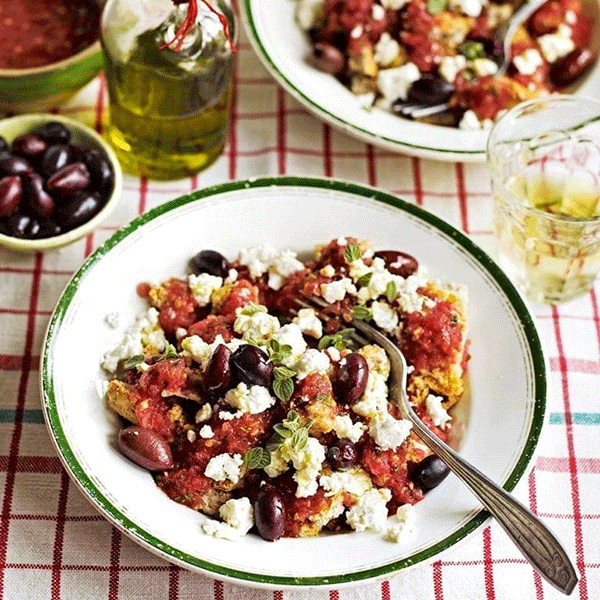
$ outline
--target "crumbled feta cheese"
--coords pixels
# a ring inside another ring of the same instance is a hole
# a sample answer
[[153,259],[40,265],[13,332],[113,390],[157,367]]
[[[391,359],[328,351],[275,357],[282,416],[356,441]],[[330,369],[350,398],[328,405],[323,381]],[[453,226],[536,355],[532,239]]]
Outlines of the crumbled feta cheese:
[[323,15],[323,0],[299,0],[296,7],[295,17],[298,24],[302,30],[307,31],[315,27],[319,22]]
[[204,532],[217,538],[225,539],[234,541],[247,534],[254,524],[254,518],[253,509],[247,496],[239,499],[230,499],[221,506],[218,513],[225,522],[223,523],[212,519],[208,520],[201,526]]
[[320,373],[325,374],[329,371],[331,363],[329,357],[325,352],[314,349],[308,349],[295,364],[294,367],[297,373],[297,380],[303,380],[311,373]]
[[374,417],[371,422],[369,428],[369,433],[381,450],[394,450],[400,446],[406,440],[410,433],[412,425],[410,421],[406,420],[397,420],[388,413],[384,413]]
[[119,325],[120,316],[118,311],[114,311],[106,315],[104,319],[106,324],[112,329],[117,329]]
[[360,496],[357,502],[347,513],[347,522],[355,531],[364,531],[368,529],[380,532],[384,530],[386,526],[388,513],[386,505],[391,498],[391,492],[387,489],[372,489]]
[[364,263],[362,259],[358,259],[351,262],[349,270],[350,276],[355,280],[357,280],[363,276],[370,272],[370,268]]
[[545,58],[548,62],[553,63],[570,53],[576,46],[571,38],[572,30],[568,25],[561,23],[555,33],[543,35],[537,38],[537,41]]
[[295,363],[299,360],[301,356],[306,350],[307,346],[306,342],[298,325],[294,323],[290,323],[280,328],[272,337],[272,339],[277,341],[282,346],[287,345],[291,346],[291,353],[289,357],[285,358],[281,363],[289,368],[293,368]]
[[197,412],[195,416],[195,422],[198,424],[203,423],[207,421],[212,417],[213,411],[211,404],[205,403]]
[[409,0],[381,0],[381,4],[384,8],[393,10],[397,10],[403,7]]
[[320,486],[326,491],[325,496],[333,496],[343,492],[349,493],[359,497],[374,488],[370,477],[363,469],[356,467],[346,471],[338,471],[334,472],[330,475],[324,475],[320,477],[319,482]]
[[251,277],[257,278],[266,273],[273,261],[277,255],[277,251],[269,244],[265,244],[254,248],[243,249],[239,252],[238,261],[240,264],[248,267]]
[[538,50],[534,48],[530,48],[521,54],[514,56],[513,61],[514,65],[521,74],[528,75],[534,74],[538,67],[542,66],[544,62]]
[[179,327],[178,327],[175,332],[175,333],[177,340],[181,340],[185,338],[186,337],[188,332],[185,328]]
[[224,401],[231,406],[238,409],[242,413],[256,414],[261,413],[275,404],[275,398],[270,395],[269,391],[266,387],[255,385],[248,387],[244,382],[238,384],[235,388],[228,390],[224,397]]
[[408,541],[416,535],[416,513],[414,507],[408,504],[406,504],[398,508],[394,518],[395,522],[390,525],[386,531],[385,535],[385,539],[395,543]]
[[321,284],[321,292],[322,296],[328,303],[332,303],[343,300],[347,292],[351,294],[356,293],[356,288],[349,278],[344,277],[338,280],[327,283]]
[[213,431],[211,426],[209,425],[204,425],[199,431],[199,435],[204,439],[208,439],[214,437],[214,431]]
[[331,346],[326,349],[326,351],[330,358],[332,362],[339,362],[341,358],[341,355],[339,350],[333,346]]
[[576,13],[572,10],[567,10],[565,13],[565,22],[569,25],[574,25],[577,21],[577,17]]
[[379,70],[377,77],[377,85],[379,90],[385,98],[393,101],[397,99],[407,100],[408,91],[413,82],[420,79],[421,75],[417,66],[413,62],[409,62],[399,67]]
[[373,19],[373,20],[378,21],[383,20],[385,16],[385,10],[382,5],[377,4],[373,4],[371,11],[371,15]]
[[449,6],[452,10],[456,11],[461,12],[466,15],[472,17],[479,17],[483,9],[483,6],[487,4],[487,0],[450,0]]
[[362,436],[367,427],[360,421],[353,423],[349,415],[339,415],[334,418],[333,429],[340,439],[347,439],[354,443],[356,443]]
[[283,251],[276,256],[269,267],[268,271],[269,275],[268,280],[268,285],[271,289],[278,290],[282,287],[286,278],[293,273],[304,269],[304,264],[297,259],[295,253],[290,251]]
[[164,350],[166,346],[166,339],[163,331],[159,323],[159,314],[155,307],[150,307],[146,312],[139,315],[131,328],[125,335],[122,341],[109,351],[104,354],[101,361],[101,367],[109,373],[114,373],[118,367],[118,363],[122,360],[126,360],[134,356],[143,355],[145,348],[150,347],[160,352]]
[[428,413],[432,419],[434,425],[443,429],[446,427],[451,418],[451,417],[443,406],[442,404],[443,398],[432,394],[429,394],[426,400],[426,406]]
[[323,334],[323,328],[322,323],[318,317],[315,310],[311,308],[304,308],[299,310],[297,316],[292,320],[300,329],[303,333],[317,339],[321,338]]
[[474,71],[476,75],[482,77],[487,76],[491,76],[497,73],[498,69],[497,63],[489,59],[485,58],[477,58],[470,62],[470,66]]
[[243,311],[239,311],[233,326],[235,332],[242,334],[243,339],[247,340],[249,339],[259,344],[266,344],[271,338],[280,328],[280,322],[276,317],[264,312],[257,312],[251,315],[244,315]]
[[319,272],[322,276],[327,277],[333,277],[335,274],[335,270],[333,266],[329,264],[321,268]]
[[188,440],[190,443],[194,443],[196,440],[197,436],[195,431],[190,429],[189,431],[188,429],[186,436]]
[[232,269],[229,269],[227,278],[224,281],[224,285],[229,285],[234,283],[237,279],[238,275],[238,271],[236,269],[230,268]]
[[[398,56],[400,54],[401,48],[400,44],[386,32],[384,32],[375,46],[373,58],[377,64],[383,67],[389,66]],[[383,11],[382,7],[378,5],[373,5],[378,7]]]
[[347,243],[348,243],[346,238],[342,236],[339,236],[336,241],[337,245],[343,247],[347,245]]
[[201,337],[195,335],[183,339],[181,343],[184,355],[192,357],[195,361],[199,363],[203,370],[205,371],[214,352],[219,345],[225,345],[233,352],[239,348],[243,344],[242,340],[235,338],[229,342],[225,342],[222,336],[219,333],[215,338],[214,342],[210,344],[206,343]]
[[377,326],[386,331],[391,332],[397,327],[399,320],[398,313],[390,307],[387,303],[376,301],[372,303],[371,308],[373,316],[373,319]]
[[459,128],[463,130],[477,130],[481,129],[481,124],[477,116],[473,110],[469,109],[464,114],[459,124]]
[[368,376],[367,385],[362,398],[351,407],[354,412],[362,416],[371,418],[378,414],[387,413],[388,389],[384,377],[378,373],[371,371]]
[[364,30],[362,25],[358,24],[350,31],[350,36],[352,39],[356,39],[360,38],[363,33]]
[[467,62],[465,56],[458,54],[454,56],[446,56],[442,58],[439,67],[439,73],[445,80],[453,84],[457,76],[460,71],[466,68]]
[[231,413],[226,411],[219,411],[218,416],[221,420],[225,421],[229,421],[242,417],[244,413],[240,411],[236,411],[235,413]]
[[274,478],[282,474],[287,471],[289,467],[288,460],[284,457],[282,451],[281,447],[270,453],[270,463],[264,469],[265,472],[269,477]]
[[387,381],[390,371],[390,362],[385,350],[381,347],[374,344],[370,344],[362,347],[357,352],[363,356],[367,362],[370,371],[376,372],[383,376]]
[[232,456],[226,453],[223,453],[211,458],[208,463],[205,470],[204,475],[216,481],[224,481],[229,480],[234,484],[238,483],[240,475],[240,468],[243,464],[243,460],[240,454],[235,454]]
[[194,297],[200,306],[203,307],[209,304],[211,300],[212,293],[222,287],[224,278],[211,275],[207,273],[202,273],[198,275],[191,274],[188,278],[188,283]]

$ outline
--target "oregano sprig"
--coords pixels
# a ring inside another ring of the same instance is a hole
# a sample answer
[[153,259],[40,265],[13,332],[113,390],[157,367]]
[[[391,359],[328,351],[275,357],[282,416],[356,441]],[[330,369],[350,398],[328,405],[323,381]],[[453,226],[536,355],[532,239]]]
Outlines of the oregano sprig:
[[362,255],[362,252],[359,246],[356,243],[350,242],[346,246],[344,252],[344,257],[347,263],[351,263],[356,260],[360,259]]

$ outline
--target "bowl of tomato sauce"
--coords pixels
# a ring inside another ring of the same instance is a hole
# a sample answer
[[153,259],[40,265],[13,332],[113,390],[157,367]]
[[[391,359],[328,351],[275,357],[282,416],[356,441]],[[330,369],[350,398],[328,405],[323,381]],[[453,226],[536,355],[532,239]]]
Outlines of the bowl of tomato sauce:
[[102,57],[99,39],[99,26],[102,0],[10,0],[10,2],[0,2],[0,112],[17,113],[39,111],[46,111],[62,103],[93,79],[102,69]]

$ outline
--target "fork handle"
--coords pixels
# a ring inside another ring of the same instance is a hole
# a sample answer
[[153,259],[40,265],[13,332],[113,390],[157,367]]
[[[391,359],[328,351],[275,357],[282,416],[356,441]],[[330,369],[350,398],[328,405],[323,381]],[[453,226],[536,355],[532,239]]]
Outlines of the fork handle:
[[413,430],[444,462],[448,467],[474,494],[499,523],[504,530],[527,559],[547,581],[566,595],[570,595],[578,581],[576,572],[568,556],[554,535],[536,516],[499,486],[473,466],[466,462],[456,453],[423,425],[415,413],[412,414]]

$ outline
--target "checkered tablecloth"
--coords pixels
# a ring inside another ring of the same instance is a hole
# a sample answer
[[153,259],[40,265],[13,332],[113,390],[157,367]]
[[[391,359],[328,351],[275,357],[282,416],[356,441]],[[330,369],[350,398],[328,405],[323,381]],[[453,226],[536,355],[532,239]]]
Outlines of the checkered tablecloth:
[[[442,164],[390,153],[347,137],[311,116],[267,75],[246,40],[242,40],[236,74],[231,132],[226,152],[212,167],[194,178],[163,184],[127,177],[121,202],[108,221],[89,236],[63,249],[28,256],[0,248],[0,598],[11,600],[155,600],[404,600],[548,600],[562,597],[530,569],[499,527],[493,524],[431,566],[420,566],[386,582],[337,591],[262,591],[223,583],[173,566],[134,544],[98,515],[62,469],[43,422],[39,392],[39,357],[44,330],[61,290],[86,256],[122,225],[151,208],[186,192],[219,182],[263,175],[331,176],[381,187],[426,208],[460,229],[491,254],[495,253],[491,230],[491,194],[485,165]],[[600,281],[586,296],[559,307],[536,306],[532,307],[550,362],[553,393],[548,399],[549,423],[544,432],[533,471],[517,486],[516,495],[547,522],[565,544],[582,578],[572,597],[587,600],[600,599],[600,313],[598,301]],[[106,88],[101,77],[57,112],[82,120],[101,132],[106,123]]]

